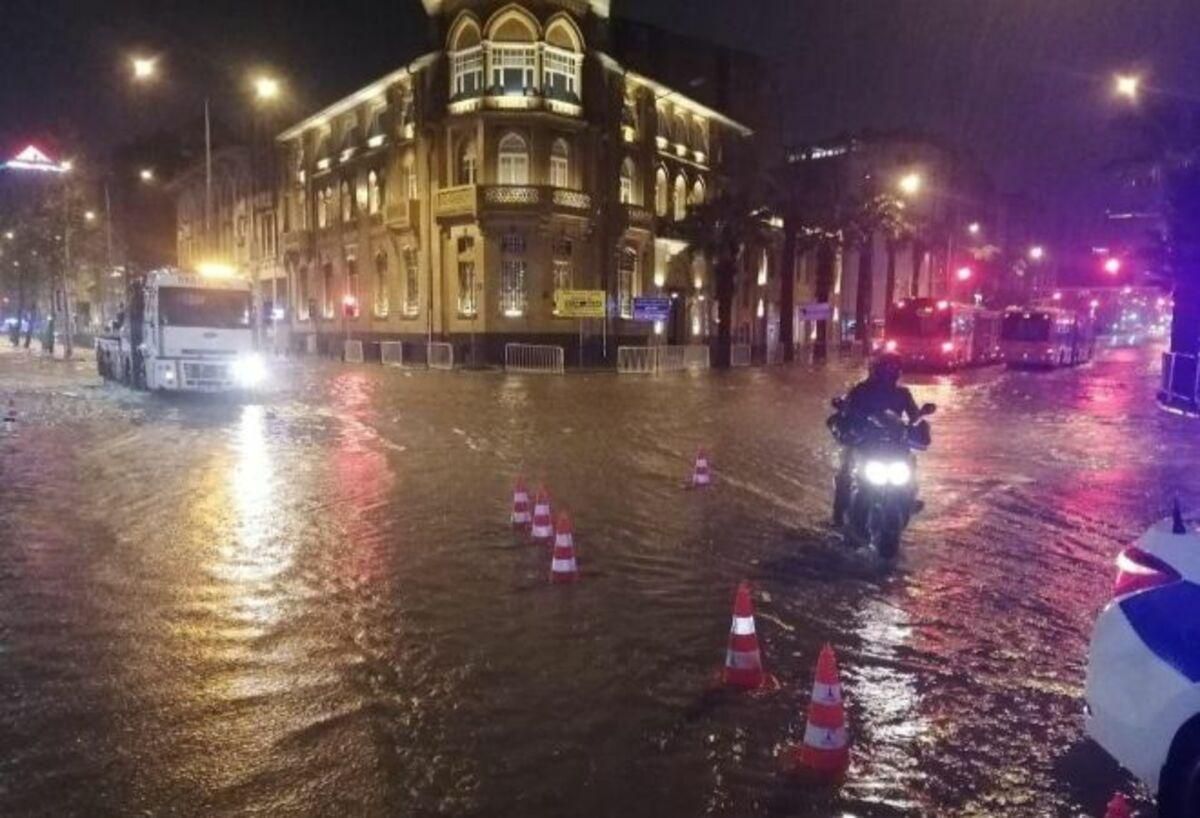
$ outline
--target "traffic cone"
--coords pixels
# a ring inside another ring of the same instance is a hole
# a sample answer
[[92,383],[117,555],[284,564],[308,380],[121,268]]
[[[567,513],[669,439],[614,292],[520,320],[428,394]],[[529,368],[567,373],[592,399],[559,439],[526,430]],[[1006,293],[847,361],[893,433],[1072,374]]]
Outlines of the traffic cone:
[[1118,792],[1113,797],[1108,804],[1106,810],[1104,818],[1132,818],[1132,813],[1128,801],[1124,795]]
[[555,533],[555,541],[551,566],[551,581],[555,583],[562,583],[573,582],[579,579],[579,572],[575,556],[573,540],[573,528],[570,518],[565,512],[559,515]]
[[691,483],[692,487],[702,487],[711,485],[712,479],[710,464],[707,456],[703,449],[699,449],[696,455]]
[[513,503],[511,517],[511,524],[516,528],[523,528],[531,525],[532,517],[530,507],[530,500],[527,488],[522,478],[518,476],[514,485],[513,494]]
[[544,487],[540,487],[537,494],[532,517],[531,536],[534,540],[548,541],[554,537],[554,530],[550,497]]
[[844,776],[849,766],[849,740],[845,724],[844,707],[835,656],[832,648],[827,644],[822,648],[818,660],[806,727],[802,746],[789,748],[787,752],[795,764],[796,770],[827,781],[838,781]]
[[3,427],[5,434],[15,432],[17,416],[14,401],[9,399],[3,420]]
[[757,690],[765,688],[778,688],[778,681],[764,671],[755,628],[753,608],[748,581],[742,581],[737,588],[725,665],[721,673],[721,683],[727,686],[747,690]]

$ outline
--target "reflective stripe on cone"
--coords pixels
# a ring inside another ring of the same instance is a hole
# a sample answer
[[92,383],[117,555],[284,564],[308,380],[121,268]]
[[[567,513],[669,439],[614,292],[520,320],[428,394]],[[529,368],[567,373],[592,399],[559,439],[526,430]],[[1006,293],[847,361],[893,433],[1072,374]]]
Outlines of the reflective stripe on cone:
[[712,480],[709,462],[707,457],[703,450],[697,452],[694,466],[692,480],[692,486],[699,487],[711,485]]
[[554,530],[551,507],[551,502],[548,494],[543,487],[538,493],[532,517],[531,535],[534,540],[550,540],[554,535]]
[[555,532],[555,542],[551,566],[551,581],[557,583],[572,582],[578,579],[579,575],[574,551],[573,538],[573,529],[569,516],[564,512],[559,517]]
[[725,685],[745,689],[759,689],[767,682],[763,668],[760,649],[755,630],[752,605],[748,583],[744,581],[737,588],[730,634],[722,680]]
[[526,487],[522,479],[518,478],[514,487],[511,520],[512,525],[516,527],[528,526],[532,520],[532,515],[530,509],[530,498]]
[[831,646],[825,645],[819,655],[803,741],[799,748],[792,747],[785,751],[785,755],[798,761],[798,771],[808,773],[827,780],[840,780],[849,768],[849,737],[845,722],[844,704],[835,657]]

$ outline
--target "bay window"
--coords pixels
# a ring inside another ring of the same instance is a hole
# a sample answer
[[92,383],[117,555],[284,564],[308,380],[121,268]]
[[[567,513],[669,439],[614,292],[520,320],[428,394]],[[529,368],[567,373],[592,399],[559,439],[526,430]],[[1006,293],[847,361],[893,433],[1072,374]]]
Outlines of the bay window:
[[524,93],[525,89],[536,87],[535,74],[537,59],[534,46],[518,45],[493,45],[489,52],[489,60],[491,68],[491,86],[506,94],[520,95]]
[[452,55],[452,96],[468,96],[481,93],[483,85],[484,63],[482,48],[478,46]]
[[543,53],[543,85],[547,95],[569,99],[578,98],[580,57],[576,54],[547,46]]

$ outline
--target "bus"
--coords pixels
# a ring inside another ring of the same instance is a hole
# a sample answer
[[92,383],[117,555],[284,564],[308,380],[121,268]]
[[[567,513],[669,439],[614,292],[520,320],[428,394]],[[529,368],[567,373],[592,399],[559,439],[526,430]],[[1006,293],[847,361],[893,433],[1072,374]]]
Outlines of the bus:
[[1048,368],[1077,365],[1092,359],[1095,341],[1092,324],[1087,316],[1074,310],[1055,307],[1011,307],[1004,312],[1001,336],[1002,353],[1008,368]]
[[879,351],[897,354],[907,367],[949,370],[967,366],[993,363],[1000,361],[1000,314],[979,307],[929,298],[913,298],[898,302],[888,314],[884,338],[878,346]]

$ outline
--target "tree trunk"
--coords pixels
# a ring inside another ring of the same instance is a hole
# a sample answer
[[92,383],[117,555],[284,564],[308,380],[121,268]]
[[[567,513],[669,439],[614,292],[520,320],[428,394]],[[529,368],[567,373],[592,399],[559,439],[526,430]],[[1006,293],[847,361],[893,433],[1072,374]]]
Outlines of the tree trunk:
[[897,240],[889,239],[886,244],[887,253],[885,287],[885,317],[885,321],[895,301],[897,255],[898,249]]
[[[835,258],[834,248],[831,240],[825,240],[818,245],[816,263],[816,280],[815,295],[817,303],[829,304],[833,285]],[[822,360],[827,356],[828,346],[828,339],[831,319],[817,321],[817,335],[814,347],[814,358]]]
[[731,355],[733,320],[733,305],[736,281],[736,259],[719,257],[715,261],[715,286],[719,320],[714,361],[714,366],[718,368],[729,368],[731,364]]
[[910,296],[914,298],[919,297],[920,291],[920,275],[925,253],[924,244],[920,241],[915,239],[911,241],[912,275],[910,285]]
[[781,272],[782,276],[780,306],[780,342],[783,346],[783,359],[785,363],[793,363],[795,354],[795,287],[797,236],[797,221],[790,213],[785,228]]
[[868,234],[860,245],[856,293],[855,334],[865,353],[869,353],[873,326],[872,314],[873,288],[873,262],[874,234]]
[[1195,357],[1200,351],[1200,285],[1189,282],[1177,281],[1173,291],[1173,299],[1170,352]]

